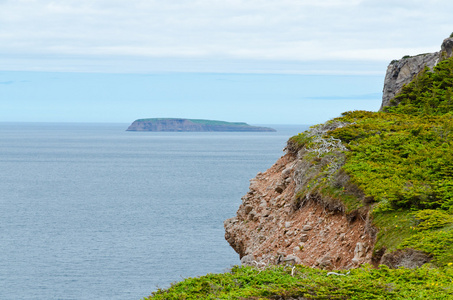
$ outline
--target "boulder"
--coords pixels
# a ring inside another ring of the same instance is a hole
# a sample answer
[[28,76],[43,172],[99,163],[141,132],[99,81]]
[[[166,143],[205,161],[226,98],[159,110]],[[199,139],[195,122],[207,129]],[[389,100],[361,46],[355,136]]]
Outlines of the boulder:
[[252,266],[254,261],[255,261],[255,259],[253,255],[252,254],[248,254],[250,255],[247,255],[241,258],[241,265],[246,266]]

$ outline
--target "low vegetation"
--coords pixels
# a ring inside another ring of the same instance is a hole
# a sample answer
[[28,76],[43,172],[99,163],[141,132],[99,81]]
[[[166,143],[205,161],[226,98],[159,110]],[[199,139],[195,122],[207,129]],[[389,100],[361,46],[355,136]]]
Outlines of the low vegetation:
[[439,63],[432,72],[427,69],[403,89],[392,101],[393,105],[380,112],[354,111],[345,113],[340,117],[313,128],[290,139],[290,148],[307,150],[307,158],[318,172],[299,193],[299,199],[308,192],[322,194],[342,203],[345,213],[364,208],[371,210],[374,225],[379,231],[374,253],[410,249],[420,250],[433,258],[431,262],[418,269],[390,269],[384,265],[376,269],[368,265],[341,275],[329,275],[326,271],[297,266],[293,269],[286,267],[269,267],[263,270],[247,267],[235,267],[228,273],[188,279],[173,285],[170,289],[156,291],[149,299],[288,299],[293,296],[302,299],[453,299],[453,93],[453,57]]
[[390,269],[384,265],[377,269],[367,265],[348,271],[342,271],[335,274],[299,265],[293,268],[281,266],[274,266],[263,269],[259,269],[251,267],[233,267],[231,271],[223,274],[210,274],[196,278],[189,278],[181,282],[174,284],[168,289],[155,291],[148,299],[228,299],[288,299],[298,297],[298,299],[453,299],[453,267],[433,268],[427,266],[417,269]]

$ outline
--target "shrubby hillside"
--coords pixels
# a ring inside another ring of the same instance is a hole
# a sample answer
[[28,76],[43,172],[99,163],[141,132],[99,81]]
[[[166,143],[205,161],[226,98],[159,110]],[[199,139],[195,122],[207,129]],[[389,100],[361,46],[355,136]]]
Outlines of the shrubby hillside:
[[[433,69],[427,67],[409,83],[380,112],[356,111],[343,113],[340,117],[316,126],[305,132],[291,138],[288,143],[288,149],[294,153],[305,153],[303,159],[308,165],[316,167],[316,174],[299,184],[290,209],[296,210],[301,209],[311,194],[329,201],[324,205],[335,213],[368,218],[375,232],[372,260],[373,264],[363,264],[351,269],[346,268],[332,272],[291,263],[287,265],[258,264],[254,267],[236,267],[224,274],[211,274],[198,278],[189,278],[165,290],[159,290],[147,299],[453,299],[453,57],[439,61]],[[233,221],[248,226],[246,220]]]
[[[327,132],[324,138],[331,137],[340,140],[347,149],[345,162],[340,171],[344,171],[364,194],[367,203],[371,204],[374,223],[379,230],[374,252],[379,252],[383,247],[387,250],[405,249],[409,248],[421,251],[433,258],[432,263],[438,266],[443,266],[453,261],[453,101],[452,97],[453,81],[453,57],[439,63],[432,72],[427,68],[409,84],[405,86],[392,102],[399,102],[397,106],[385,107],[382,112],[353,111],[344,113],[341,117],[327,123],[341,123],[342,126]],[[291,139],[299,147],[319,147],[307,133],[303,133]],[[328,180],[315,183],[317,189],[327,191],[335,190]],[[356,209],[367,204],[359,200],[349,201],[349,205]],[[337,190],[338,197],[346,197]]]

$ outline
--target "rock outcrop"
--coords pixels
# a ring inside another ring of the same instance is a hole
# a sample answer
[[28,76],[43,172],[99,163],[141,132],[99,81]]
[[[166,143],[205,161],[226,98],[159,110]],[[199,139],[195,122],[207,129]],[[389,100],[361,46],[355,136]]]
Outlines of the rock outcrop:
[[188,131],[189,132],[221,131],[232,132],[275,132],[276,130],[271,128],[252,126],[242,122],[229,122],[208,120],[194,119],[164,118],[153,118],[151,119],[139,119],[135,121],[128,127],[127,131],[159,131],[182,132]]
[[382,102],[380,110],[382,110],[384,106],[397,105],[397,103],[390,103],[390,101],[401,89],[404,85],[410,82],[422,71],[427,67],[431,69],[442,59],[448,58],[452,56],[453,44],[453,38],[446,38],[441,45],[441,49],[439,52],[429,53],[405,57],[399,60],[395,60],[390,63],[387,70],[384,82]]
[[306,182],[311,180],[318,170],[316,165],[312,165],[304,158],[307,150],[291,151],[289,146],[287,152],[269,169],[263,173],[259,173],[251,182],[249,191],[243,198],[236,217],[226,220],[224,225],[226,231],[225,238],[240,256],[243,264],[249,265],[258,264],[301,263],[305,265],[327,269],[351,268],[362,263],[371,263],[374,240],[374,232],[369,223],[366,213],[351,215],[345,213],[342,205],[328,199],[324,199],[319,195],[306,195],[302,202],[297,202],[296,194]]

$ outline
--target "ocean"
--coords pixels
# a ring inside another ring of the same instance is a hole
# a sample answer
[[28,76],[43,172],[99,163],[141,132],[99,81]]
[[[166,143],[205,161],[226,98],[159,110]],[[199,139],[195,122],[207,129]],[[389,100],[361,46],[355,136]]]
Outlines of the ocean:
[[0,123],[0,299],[141,299],[159,288],[167,288],[172,282],[209,273],[220,273],[239,263],[239,257],[224,239],[223,221],[234,216],[241,202],[241,198],[248,190],[249,182],[258,172],[266,170],[281,156],[288,138],[307,129],[305,125],[272,126],[277,132],[234,133],[210,132],[194,133],[126,132],[127,124],[15,123]]

